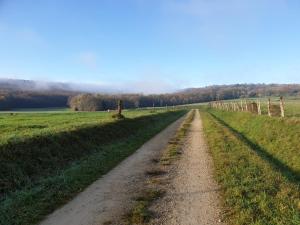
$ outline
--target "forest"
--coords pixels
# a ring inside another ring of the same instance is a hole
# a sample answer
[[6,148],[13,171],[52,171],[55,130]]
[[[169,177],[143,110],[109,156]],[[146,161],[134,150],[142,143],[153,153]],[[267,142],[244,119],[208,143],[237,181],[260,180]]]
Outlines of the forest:
[[151,95],[128,94],[118,95],[85,94],[76,95],[70,98],[68,103],[71,108],[76,111],[94,111],[112,109],[116,109],[117,99],[122,99],[124,103],[124,108],[155,107],[160,107],[198,103],[207,102],[217,100],[222,100],[242,98],[249,98],[271,96],[300,96],[300,85],[292,84],[294,85],[284,85],[274,84],[270,85],[260,84],[246,84],[242,85],[238,84],[236,85],[228,85],[210,86],[202,88],[192,88],[169,94]]
[[198,103],[219,100],[223,100],[241,98],[262,97],[269,96],[300,96],[300,84],[236,84],[234,85],[217,85],[200,88],[190,88],[167,94],[155,94],[151,95],[135,94],[107,94],[89,93],[77,91],[65,90],[63,87],[59,88],[51,88],[46,90],[40,89],[35,90],[25,89],[18,87],[10,87],[0,86],[0,110],[8,110],[22,108],[38,108],[61,107],[69,107],[76,111],[95,111],[111,109],[115,109],[117,101],[122,98],[125,108],[154,107],[161,107],[177,105]]

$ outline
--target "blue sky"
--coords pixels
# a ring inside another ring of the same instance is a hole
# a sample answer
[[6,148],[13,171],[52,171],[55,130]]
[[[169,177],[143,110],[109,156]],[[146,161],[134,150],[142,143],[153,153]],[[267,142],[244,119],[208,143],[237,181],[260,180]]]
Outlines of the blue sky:
[[92,83],[142,92],[163,92],[188,87],[204,86],[214,84],[249,83],[300,83],[300,1],[296,0],[131,0],[88,0],[84,1],[68,0],[0,0],[0,77],[84,83]]

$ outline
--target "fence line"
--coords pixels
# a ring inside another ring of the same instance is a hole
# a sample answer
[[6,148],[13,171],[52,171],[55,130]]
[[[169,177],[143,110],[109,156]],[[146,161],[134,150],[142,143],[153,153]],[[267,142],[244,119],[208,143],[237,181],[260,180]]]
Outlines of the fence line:
[[[232,111],[237,112],[235,111],[246,112],[250,112],[254,114],[261,115],[262,115],[261,104],[261,100],[251,101],[250,101],[246,99],[244,100],[240,100],[240,103],[236,101],[229,101],[231,102],[225,101],[227,102],[221,101],[217,101],[209,102],[209,107],[211,108],[220,109],[226,111]],[[269,98],[267,103],[268,115],[271,117],[277,116],[281,117],[285,117],[284,101],[282,96],[281,95],[279,105],[277,104],[271,103],[271,99]]]

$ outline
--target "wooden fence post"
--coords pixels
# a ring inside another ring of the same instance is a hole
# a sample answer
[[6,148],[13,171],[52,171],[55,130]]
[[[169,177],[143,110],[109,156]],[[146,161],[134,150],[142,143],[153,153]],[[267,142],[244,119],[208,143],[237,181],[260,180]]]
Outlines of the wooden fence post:
[[280,107],[281,113],[281,117],[284,117],[285,116],[284,107],[283,97],[281,95],[280,100]]
[[241,111],[244,111],[243,105],[243,101],[242,100],[240,101],[241,107]]
[[261,104],[259,99],[257,102],[257,104],[258,108],[257,106],[258,111],[258,115],[261,115]]
[[271,106],[270,99],[271,98],[268,98],[268,114],[271,118],[271,113],[270,106],[271,108],[270,104]]

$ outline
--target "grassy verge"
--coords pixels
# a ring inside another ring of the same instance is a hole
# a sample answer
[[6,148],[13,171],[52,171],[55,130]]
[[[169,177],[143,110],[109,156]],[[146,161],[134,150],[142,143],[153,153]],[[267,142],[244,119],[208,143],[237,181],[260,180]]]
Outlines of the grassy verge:
[[153,201],[154,201],[161,197],[164,193],[162,190],[148,189],[147,188],[136,200],[136,201],[135,205],[131,211],[128,215],[126,215],[125,221],[126,225],[141,224],[148,222],[151,218],[152,213],[149,209]]
[[190,126],[195,114],[195,110],[192,110],[187,116],[177,131],[173,138],[169,142],[166,148],[160,161],[155,162],[161,162],[161,165],[157,163],[157,168],[153,167],[151,171],[146,171],[146,175],[151,177],[147,181],[144,190],[136,200],[136,202],[134,206],[131,210],[125,217],[125,224],[127,225],[146,224],[151,219],[152,213],[149,209],[153,202],[163,196],[165,192],[157,181],[157,177],[165,174],[166,172],[160,168],[162,166],[166,166],[171,164],[171,162],[178,158],[180,154],[182,145]]
[[186,137],[188,131],[192,121],[193,121],[195,114],[195,110],[192,110],[187,117],[179,129],[177,130],[176,134],[169,142],[165,152],[164,153],[161,159],[161,161],[163,165],[167,165],[169,164],[181,154],[181,150],[182,144],[184,140],[184,137]]
[[235,133],[239,135],[248,145],[255,149],[266,158],[274,164],[286,171],[289,171],[291,176],[293,176],[300,181],[300,157],[299,153],[300,145],[299,141],[300,139],[300,121],[294,120],[290,118],[271,118],[267,116],[259,116],[248,113],[228,112],[214,110],[210,111],[212,115]]
[[[175,111],[154,114],[150,114],[132,119],[128,119],[109,123],[105,125],[101,124],[86,127],[69,132],[57,133],[40,137],[35,137],[25,142],[17,142],[6,148],[7,151],[1,151],[1,170],[6,171],[8,176],[7,177],[1,173],[2,198],[0,202],[0,224],[11,225],[25,225],[34,224],[41,220],[45,215],[51,212],[60,205],[65,203],[91,183],[107,172],[127,156],[131,154],[146,141],[169,124],[183,115],[186,111]],[[14,189],[14,191],[5,190],[5,179],[10,179],[9,172],[15,176],[15,183],[10,184]]]
[[[299,158],[299,154],[295,156],[292,151],[288,149],[289,143],[282,142],[280,146],[276,142],[276,138],[284,138],[279,132],[284,126],[280,120],[261,117],[254,118],[246,113],[234,113],[216,112],[214,111],[210,113],[206,112],[202,112],[202,117],[208,144],[212,153],[215,165],[215,172],[216,178],[222,187],[223,193],[224,206],[226,211],[225,219],[229,224],[246,225],[293,225],[300,224],[300,185],[299,180],[295,174],[297,167],[295,163]],[[284,158],[289,156],[298,158],[289,162],[284,163]],[[299,133],[292,132],[287,134],[295,138]],[[275,154],[276,148],[281,154]],[[283,154],[287,154],[283,158],[279,157]],[[294,172],[290,172],[292,167]]]

